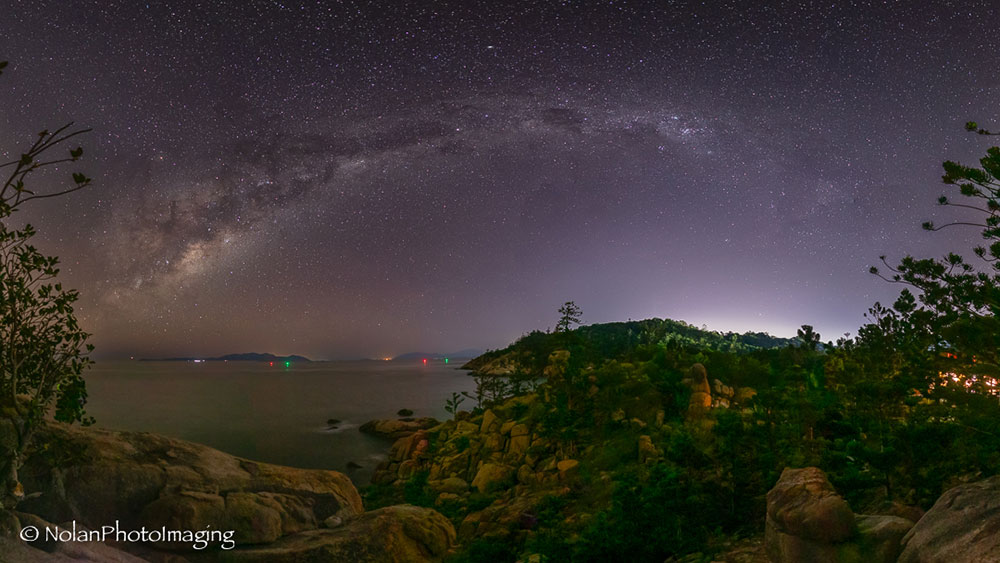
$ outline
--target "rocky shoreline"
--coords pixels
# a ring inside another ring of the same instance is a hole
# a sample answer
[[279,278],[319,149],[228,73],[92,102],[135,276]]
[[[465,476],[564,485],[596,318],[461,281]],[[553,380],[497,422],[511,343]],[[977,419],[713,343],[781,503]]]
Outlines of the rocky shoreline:
[[[25,490],[40,493],[22,502],[16,513],[6,515],[0,547],[1,561],[167,561],[174,563],[209,561],[255,562],[319,560],[328,561],[439,561],[455,545],[455,530],[449,521],[434,510],[412,506],[392,506],[366,512],[359,493],[346,475],[333,470],[307,470],[262,463],[232,456],[206,446],[149,433],[100,430],[49,423],[36,443],[47,444],[29,458],[21,472]],[[161,530],[229,532],[233,549],[224,549],[222,536],[213,536],[210,544],[199,550],[190,541],[82,541],[67,536],[68,541],[47,541],[44,532],[36,543],[17,539],[25,529],[55,530],[57,524],[61,530],[95,531],[111,525],[125,531]]]
[[[425,507],[398,504],[365,511],[359,492],[345,475],[336,471],[296,469],[238,458],[202,445],[148,433],[110,431],[48,423],[38,440],[45,446],[31,456],[21,472],[26,490],[36,492],[0,520],[0,562],[116,561],[129,563],[354,561],[389,562],[442,561],[462,545],[487,537],[517,545],[534,531],[541,505],[581,487],[581,463],[590,453],[572,449],[539,431],[528,416],[542,398],[523,394],[476,415],[460,411],[453,420],[401,418],[369,421],[360,430],[393,440],[387,460],[377,468],[372,486],[404,489],[419,476],[431,496]],[[736,542],[714,560],[738,563],[794,563],[805,561],[840,563],[934,563],[1000,561],[1000,476],[950,488],[926,514],[918,508],[893,503],[864,514],[855,514],[819,468],[786,469],[767,496],[765,525],[761,535]],[[216,531],[200,547],[191,541],[95,539],[90,535],[110,525],[121,531],[160,530]],[[646,437],[644,420],[623,418],[618,422],[641,433],[634,449],[640,463],[653,462],[660,453]],[[55,530],[57,540],[44,535],[31,543],[17,538],[26,530]],[[692,396],[696,414],[707,408],[726,408]],[[705,386],[695,372],[688,386]],[[722,396],[739,394],[718,386]]]
[[417,418],[404,417],[395,419],[380,419],[372,420],[360,426],[359,431],[365,433],[391,439],[398,439],[411,435],[420,430],[425,430],[436,426],[441,423],[435,419],[430,417]]

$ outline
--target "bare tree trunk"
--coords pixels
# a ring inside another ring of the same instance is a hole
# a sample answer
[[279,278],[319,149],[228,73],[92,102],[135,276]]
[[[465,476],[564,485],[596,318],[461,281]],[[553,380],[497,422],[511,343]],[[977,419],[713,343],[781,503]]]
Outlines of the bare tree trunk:
[[0,510],[13,510],[23,498],[24,494],[22,486],[18,479],[18,475],[17,468],[19,464],[16,456],[12,456],[7,462],[6,466],[2,468],[3,474],[2,492],[0,498]]
[[19,480],[18,472],[23,462],[26,447],[29,442],[34,430],[34,424],[27,420],[6,418],[0,422],[0,446],[3,450],[0,459],[0,509],[14,509],[24,497],[23,487]]

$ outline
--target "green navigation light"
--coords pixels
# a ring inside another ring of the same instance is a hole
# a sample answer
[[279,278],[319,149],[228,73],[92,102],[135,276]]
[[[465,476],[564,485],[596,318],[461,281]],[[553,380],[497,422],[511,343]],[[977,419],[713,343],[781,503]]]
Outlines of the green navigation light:
[[286,361],[285,364],[285,366],[286,368],[290,366],[290,361]]
[[448,360],[450,359],[446,358],[445,357],[444,361],[446,364],[450,361]]

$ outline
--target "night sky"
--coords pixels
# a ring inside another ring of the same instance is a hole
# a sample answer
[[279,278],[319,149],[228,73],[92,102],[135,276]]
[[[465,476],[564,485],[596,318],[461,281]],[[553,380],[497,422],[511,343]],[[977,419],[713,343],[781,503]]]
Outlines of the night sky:
[[77,312],[100,357],[187,355],[258,351],[334,359],[503,346],[526,331],[553,327],[564,300],[581,305],[586,323],[666,316],[715,330],[762,331],[790,337],[801,324],[813,324],[827,341],[857,330],[874,301],[891,302],[899,289],[866,273],[881,254],[931,256],[971,247],[977,231],[923,232],[920,222],[956,216],[936,206],[943,159],[976,162],[990,141],[963,131],[965,120],[1000,128],[1000,45],[995,1],[980,2],[623,2],[85,2],[0,0],[0,59],[11,63],[0,79],[0,150],[15,158],[39,131],[71,120],[95,130],[82,140],[86,153],[80,169],[95,179],[87,191],[27,205],[16,217],[38,227],[38,247],[63,259],[62,280],[82,293]]

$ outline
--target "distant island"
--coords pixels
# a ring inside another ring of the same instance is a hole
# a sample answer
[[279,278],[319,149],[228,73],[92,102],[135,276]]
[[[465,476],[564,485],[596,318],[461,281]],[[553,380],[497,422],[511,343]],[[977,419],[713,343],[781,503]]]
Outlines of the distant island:
[[138,360],[140,361],[190,362],[246,361],[249,362],[281,362],[312,363],[310,359],[300,355],[278,356],[268,353],[243,353],[241,354],[231,354],[218,357],[203,358],[199,357],[183,357],[152,359],[146,358]]
[[484,350],[474,349],[465,349],[451,353],[436,353],[414,352],[399,355],[392,358],[393,361],[407,360],[426,359],[463,358],[475,358],[484,354]]

